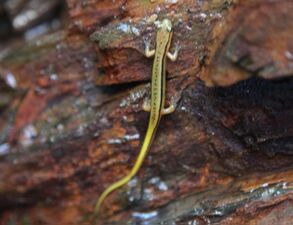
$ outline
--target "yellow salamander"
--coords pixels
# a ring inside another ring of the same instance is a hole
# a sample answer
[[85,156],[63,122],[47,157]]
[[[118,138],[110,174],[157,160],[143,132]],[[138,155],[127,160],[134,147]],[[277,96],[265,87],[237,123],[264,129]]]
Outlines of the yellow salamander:
[[171,43],[172,35],[172,25],[170,19],[165,19],[159,23],[156,38],[156,46],[155,50],[149,50],[149,43],[146,43],[145,54],[148,58],[149,57],[155,56],[153,63],[151,83],[151,101],[147,100],[144,101],[143,108],[146,111],[150,112],[149,122],[145,138],[140,151],[137,159],[134,165],[129,174],[120,180],[108,187],[102,194],[99,198],[96,204],[95,209],[95,213],[98,213],[100,207],[105,198],[112,192],[122,186],[129,182],[136,174],[140,168],[146,156],[156,132],[160,119],[162,115],[171,113],[175,110],[176,106],[176,102],[172,99],[170,106],[167,108],[165,108],[166,75],[166,56],[173,61],[177,59],[179,48],[177,45],[175,51],[172,55],[169,51],[169,48]]

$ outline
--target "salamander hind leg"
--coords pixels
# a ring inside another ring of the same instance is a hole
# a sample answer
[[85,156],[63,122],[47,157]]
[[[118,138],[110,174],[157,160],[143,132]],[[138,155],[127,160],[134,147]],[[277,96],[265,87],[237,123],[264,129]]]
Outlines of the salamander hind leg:
[[151,108],[150,101],[150,99],[146,97],[144,100],[142,107],[144,111],[149,112],[150,112]]
[[162,115],[170,114],[170,113],[174,112],[177,106],[177,101],[174,96],[173,98],[172,96],[171,101],[169,107],[162,109]]

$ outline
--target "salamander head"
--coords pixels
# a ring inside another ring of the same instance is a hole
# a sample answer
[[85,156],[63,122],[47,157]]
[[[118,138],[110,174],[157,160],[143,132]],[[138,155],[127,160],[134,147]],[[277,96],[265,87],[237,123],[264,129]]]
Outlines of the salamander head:
[[171,32],[172,30],[172,24],[170,20],[166,18],[164,19],[158,24],[158,28],[164,30],[168,32]]

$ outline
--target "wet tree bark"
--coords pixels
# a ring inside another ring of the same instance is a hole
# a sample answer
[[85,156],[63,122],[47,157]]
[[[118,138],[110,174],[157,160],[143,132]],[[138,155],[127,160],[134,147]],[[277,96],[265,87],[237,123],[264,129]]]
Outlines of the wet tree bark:
[[[67,17],[58,31],[49,29],[49,33],[26,42],[7,40],[0,47],[0,224],[146,224],[290,224],[293,220],[292,186],[293,176],[292,164],[293,142],[293,2],[289,0],[271,1],[262,0],[176,1],[139,1],[135,0],[97,1],[67,0]],[[127,185],[111,194],[106,200],[98,220],[91,217],[95,202],[104,189],[129,172],[138,153],[147,127],[148,115],[140,108],[144,97],[148,95],[152,61],[144,56],[144,39],[150,40],[153,47],[156,33],[155,21],[168,17],[174,25],[173,47],[177,41],[181,47],[178,62],[167,61],[167,103],[173,95],[180,99],[176,112],[162,118],[156,137],[145,162],[138,175]],[[0,6],[0,17],[13,18],[6,6]],[[53,9],[57,1],[50,1]]]

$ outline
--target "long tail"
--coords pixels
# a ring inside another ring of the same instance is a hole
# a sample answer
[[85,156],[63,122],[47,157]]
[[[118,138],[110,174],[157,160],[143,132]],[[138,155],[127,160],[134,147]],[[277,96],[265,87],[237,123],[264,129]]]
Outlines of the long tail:
[[159,118],[158,118],[155,124],[151,122],[149,122],[148,128],[146,133],[145,138],[138,156],[134,165],[129,174],[123,178],[113,184],[106,189],[99,198],[96,204],[94,212],[96,214],[98,213],[101,205],[107,196],[112,192],[122,186],[128,183],[136,174],[140,168],[143,163],[146,156],[149,148],[156,132],[157,126],[159,122]]

